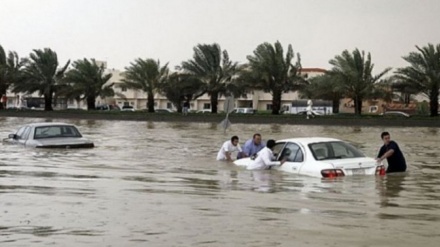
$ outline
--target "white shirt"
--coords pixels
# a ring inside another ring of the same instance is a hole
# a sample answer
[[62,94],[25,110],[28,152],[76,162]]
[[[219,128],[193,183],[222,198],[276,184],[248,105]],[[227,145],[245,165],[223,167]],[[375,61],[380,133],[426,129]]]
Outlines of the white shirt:
[[217,158],[217,160],[226,160],[226,152],[230,153],[231,154],[231,158],[233,157],[232,154],[234,152],[242,152],[242,150],[239,144],[236,145],[238,146],[234,146],[230,140],[225,142],[224,142],[221,148],[218,153]]
[[252,163],[247,166],[248,171],[249,170],[266,169],[268,169],[270,166],[279,165],[282,163],[278,161],[273,161],[275,158],[271,149],[264,147],[262,150],[257,153],[257,155],[256,159],[252,161]]

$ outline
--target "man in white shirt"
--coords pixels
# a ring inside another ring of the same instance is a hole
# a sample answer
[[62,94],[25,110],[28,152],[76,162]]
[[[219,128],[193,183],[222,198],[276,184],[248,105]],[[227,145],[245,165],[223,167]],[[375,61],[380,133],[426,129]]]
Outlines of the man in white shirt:
[[217,157],[217,161],[218,160],[234,161],[232,159],[233,156],[232,155],[233,152],[242,152],[242,150],[239,144],[238,145],[239,140],[238,136],[233,136],[231,139],[231,140],[224,142],[221,148],[218,153]]
[[257,153],[257,156],[247,168],[249,170],[257,170],[268,169],[272,166],[281,165],[285,162],[285,159],[284,159],[280,161],[274,161],[276,158],[273,153],[273,147],[276,145],[275,140],[268,140],[266,146],[262,150]]

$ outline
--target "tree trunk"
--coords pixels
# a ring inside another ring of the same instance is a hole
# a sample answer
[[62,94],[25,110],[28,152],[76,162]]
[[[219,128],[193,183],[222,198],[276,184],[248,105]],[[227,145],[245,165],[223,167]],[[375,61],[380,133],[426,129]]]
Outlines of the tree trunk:
[[272,114],[274,115],[278,115],[280,111],[281,107],[282,91],[280,90],[273,90],[272,107]]
[[[0,89],[0,99],[2,99],[3,95],[6,95],[7,90],[8,89],[3,86],[1,86]],[[0,102],[0,109],[6,109],[6,106],[2,104],[4,103],[1,101]]]
[[53,111],[52,102],[53,97],[53,93],[51,89],[50,92],[44,94],[45,108],[44,110],[47,111]]
[[147,100],[147,104],[148,112],[153,113],[155,112],[154,107],[154,94],[152,92],[148,92]]
[[212,92],[211,95],[211,112],[212,114],[216,114],[218,111],[218,97],[219,93],[217,92]]
[[362,98],[358,97],[356,97],[352,100],[354,101],[355,114],[357,115],[361,115],[362,111]]
[[175,105],[178,113],[182,113],[182,107],[183,109],[181,102],[179,102],[179,103]]
[[332,101],[333,114],[334,113],[339,113],[340,99],[341,98],[334,98]]
[[95,107],[95,97],[93,96],[89,96],[89,98],[88,96],[86,100],[87,102],[87,109],[89,110],[93,110],[97,109]]
[[438,116],[439,106],[439,88],[436,88],[434,87],[429,96],[430,100],[430,116],[433,117]]

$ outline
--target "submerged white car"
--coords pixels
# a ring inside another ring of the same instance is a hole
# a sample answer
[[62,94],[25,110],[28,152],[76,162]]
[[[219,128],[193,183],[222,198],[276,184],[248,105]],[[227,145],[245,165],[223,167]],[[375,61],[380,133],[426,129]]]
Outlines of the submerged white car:
[[[318,177],[330,178],[351,175],[385,175],[385,168],[383,164],[378,164],[375,158],[367,157],[359,150],[350,144],[344,141],[331,138],[313,137],[311,138],[298,138],[286,139],[277,141],[273,151],[278,160],[285,158],[286,162],[280,166],[272,166],[271,169],[275,169],[292,173]],[[252,162],[251,158],[245,158],[234,161],[234,164],[241,166],[247,166]]]
[[19,144],[27,147],[44,148],[94,148],[94,143],[86,138],[83,137],[75,125],[63,123],[54,123],[48,122],[46,123],[35,123],[26,125],[18,129],[16,133],[8,135],[8,138],[4,139],[3,142],[13,144]]

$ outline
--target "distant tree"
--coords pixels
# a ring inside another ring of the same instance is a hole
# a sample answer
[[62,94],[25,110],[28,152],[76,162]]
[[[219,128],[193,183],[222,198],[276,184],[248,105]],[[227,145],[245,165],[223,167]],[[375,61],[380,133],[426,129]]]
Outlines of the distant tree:
[[289,45],[285,57],[282,45],[278,41],[273,45],[266,43],[260,44],[254,51],[254,56],[247,56],[248,62],[248,69],[243,72],[242,77],[249,82],[250,87],[253,89],[259,89],[272,93],[272,114],[279,114],[281,108],[282,92],[296,91],[306,83],[299,74],[301,67],[299,52],[297,55],[297,60],[295,64],[291,64],[294,57],[294,53],[291,45]]
[[125,75],[125,79],[122,80],[125,86],[132,89],[141,90],[147,93],[147,104],[148,112],[155,112],[154,107],[154,94],[158,89],[158,85],[162,83],[167,78],[169,71],[168,67],[168,63],[161,67],[159,60],[148,59],[144,59],[138,58],[134,62],[130,63],[130,66],[125,68],[126,70]]
[[341,81],[342,89],[345,95],[353,100],[355,108],[355,114],[361,115],[362,111],[362,104],[363,100],[368,99],[372,97],[372,92],[374,91],[375,83],[379,81],[381,77],[385,75],[392,68],[387,68],[377,75],[373,76],[372,73],[374,66],[372,62],[370,52],[365,57],[365,53],[356,49],[351,53],[345,49],[340,56],[338,55],[333,59],[328,62],[334,67],[329,72],[332,77],[337,77],[337,81]]
[[338,79],[338,77],[333,77],[329,74],[326,74],[314,77],[307,80],[308,84],[299,90],[301,96],[310,99],[319,99],[332,101],[332,107],[334,113],[339,113],[340,100],[344,97],[342,88],[341,83]]
[[68,98],[81,99],[81,100],[85,99],[87,103],[87,110],[94,110],[96,98],[100,96],[103,98],[114,95],[114,92],[112,88],[113,84],[107,84],[113,74],[107,73],[105,71],[104,65],[98,65],[94,59],[89,60],[85,58],[84,59],[73,62],[73,69],[67,72],[65,78],[66,88],[58,94],[64,95]]
[[[23,60],[19,59],[19,58],[16,52],[10,51],[7,55],[6,53],[0,44],[0,97],[7,94],[7,90],[15,83],[20,79],[21,71],[23,64]],[[0,107],[4,107],[1,104]]]
[[428,96],[430,103],[430,117],[438,116],[439,106],[440,75],[440,44],[435,45],[429,44],[426,46],[421,48],[416,46],[418,52],[410,52],[408,56],[402,58],[410,64],[410,66],[397,69],[396,76],[400,79],[407,85],[411,85],[411,88],[423,93]]
[[162,81],[158,86],[160,93],[164,95],[176,108],[178,112],[182,112],[182,102],[186,100],[194,100],[204,94],[203,87],[204,83],[195,76],[186,74],[172,73],[167,79]]
[[58,69],[58,61],[57,54],[49,48],[45,48],[44,50],[39,49],[34,51],[30,54],[30,58],[25,60],[23,72],[23,77],[13,85],[13,92],[23,92],[31,94],[36,92],[44,96],[45,106],[45,111],[53,111],[52,102],[54,93],[58,91],[65,72],[70,63],[70,59],[62,68]]
[[229,56],[226,50],[222,51],[218,44],[215,43],[211,45],[205,44],[200,44],[194,47],[194,52],[193,59],[182,63],[182,67],[185,73],[191,74],[196,77],[204,83],[202,89],[210,96],[211,104],[211,113],[217,113],[218,109],[218,98],[221,96],[231,94],[228,91],[228,85],[234,82],[233,78],[237,75],[238,70],[236,62],[230,61]]

